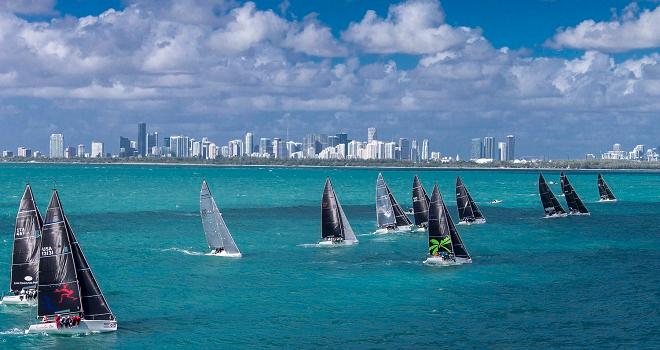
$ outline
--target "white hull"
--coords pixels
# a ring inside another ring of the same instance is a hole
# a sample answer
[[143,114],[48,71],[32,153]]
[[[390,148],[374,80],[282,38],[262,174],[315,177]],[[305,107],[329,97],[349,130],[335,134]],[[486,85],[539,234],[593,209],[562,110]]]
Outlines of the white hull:
[[585,213],[575,212],[571,212],[573,213],[569,213],[569,215],[574,216],[590,216],[590,213]]
[[239,253],[228,253],[225,251],[219,252],[221,253],[216,253],[212,251],[204,255],[211,256],[225,257],[236,258],[241,258],[243,254]]
[[470,225],[485,224],[486,222],[486,220],[484,219],[477,219],[473,221],[460,221],[459,220],[458,225]]
[[413,227],[413,225],[409,225],[411,226],[399,226],[395,228],[380,228],[375,231],[374,230],[374,234],[383,234],[401,232],[411,232]]
[[546,215],[544,218],[546,219],[561,218],[566,217],[569,215],[565,213],[561,214]]
[[428,258],[424,262],[424,264],[432,266],[450,266],[466,264],[472,263],[472,259],[461,258],[457,257],[452,259],[450,258],[445,258],[433,256]]
[[599,202],[608,203],[617,202],[617,199],[609,200],[611,199],[600,199]]
[[428,230],[428,229],[424,227],[420,227],[414,226],[413,227],[411,230],[411,232],[417,233],[421,233],[429,231]]
[[318,243],[319,248],[320,247],[335,247],[348,246],[353,245],[359,243],[356,241],[351,241],[347,240],[339,241],[335,241],[323,240]]
[[32,299],[22,296],[10,295],[6,295],[8,296],[4,296],[0,302],[0,304],[5,305],[29,306],[35,306],[38,304],[37,303],[36,299]]
[[26,334],[35,334],[39,333],[44,334],[55,334],[68,335],[85,334],[98,333],[113,332],[117,330],[117,321],[99,320],[82,320],[78,326],[66,328],[63,327],[57,328],[55,322],[42,323],[30,325],[29,329],[26,330]]

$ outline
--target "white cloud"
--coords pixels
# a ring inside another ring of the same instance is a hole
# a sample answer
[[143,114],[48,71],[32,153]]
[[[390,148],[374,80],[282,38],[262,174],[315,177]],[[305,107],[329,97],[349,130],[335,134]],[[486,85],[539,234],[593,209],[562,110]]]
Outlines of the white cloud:
[[23,15],[52,15],[56,13],[54,9],[55,1],[57,0],[3,0],[0,4],[0,12],[8,12],[15,13]]
[[637,15],[636,6],[626,8],[621,18],[606,22],[596,22],[592,20],[585,20],[575,27],[559,30],[552,39],[547,41],[546,45],[555,48],[568,48],[592,50],[597,50],[607,52],[621,52],[638,49],[660,48],[660,5],[653,10],[646,10]]
[[444,23],[444,13],[436,0],[412,0],[400,4],[389,6],[387,18],[379,18],[374,10],[369,10],[360,22],[350,24],[348,29],[342,34],[342,38],[346,41],[354,44],[365,52],[383,54],[399,53],[416,54],[431,54],[462,46],[466,42],[471,39],[480,36],[480,31],[471,28],[463,27],[456,28]]

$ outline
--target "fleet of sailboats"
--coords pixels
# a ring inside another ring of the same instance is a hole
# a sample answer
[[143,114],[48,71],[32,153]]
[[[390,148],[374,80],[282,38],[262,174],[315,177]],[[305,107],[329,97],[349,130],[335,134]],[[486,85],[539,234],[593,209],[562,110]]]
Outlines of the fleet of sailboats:
[[332,186],[330,179],[328,177],[326,180],[321,203],[321,240],[318,244],[321,246],[330,246],[351,245],[359,243]]
[[598,187],[600,199],[601,202],[613,202],[617,201],[617,199],[614,195],[610,188],[605,181],[601,174],[599,172],[598,177]]
[[546,182],[542,174],[539,174],[539,178],[538,182],[541,201],[543,206],[546,218],[564,217],[568,215],[561,205]]
[[378,228],[374,233],[384,233],[400,231],[410,231],[412,228],[412,223],[405,212],[398,203],[395,198],[384,179],[381,173],[379,173],[376,185],[376,210],[377,224]]
[[417,175],[416,174],[413,181],[412,194],[413,210],[414,222],[414,226],[413,231],[422,232],[426,231],[428,227],[428,221],[430,201],[429,197]]
[[562,191],[564,195],[569,210],[568,215],[591,215],[569,181],[567,177],[562,171],[560,175],[560,180]]
[[459,224],[482,224],[486,222],[486,220],[469,193],[460,176],[457,176],[456,183],[456,198],[459,217]]
[[451,218],[439,192],[438,186],[435,185],[432,193],[429,211],[428,236],[428,256],[424,263],[431,265],[454,265],[471,263],[472,260]]
[[213,197],[210,192],[207,182],[203,179],[200,194],[200,214],[208,246],[212,251],[206,255],[230,257],[242,257],[242,255],[229,231],[220,211]]

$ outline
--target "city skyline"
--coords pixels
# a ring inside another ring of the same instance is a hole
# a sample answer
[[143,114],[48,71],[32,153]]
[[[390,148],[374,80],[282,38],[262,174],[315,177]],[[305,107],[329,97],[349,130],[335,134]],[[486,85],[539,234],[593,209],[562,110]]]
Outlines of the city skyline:
[[204,135],[222,141],[251,130],[255,135],[299,139],[309,132],[328,133],[351,132],[377,126],[380,139],[397,140],[402,137],[426,139],[446,153],[467,156],[464,140],[489,135],[517,135],[519,148],[532,155],[554,158],[582,158],[586,152],[598,154],[611,149],[611,144],[658,146],[660,133],[657,76],[660,59],[660,6],[654,1],[624,2],[585,0],[580,7],[568,0],[523,2],[501,6],[472,0],[458,2],[429,0],[346,2],[192,1],[186,6],[177,6],[177,1],[89,1],[83,6],[67,1],[30,2],[7,0],[0,7],[0,24],[7,33],[0,42],[4,54],[0,59],[0,149],[10,149],[29,140],[32,148],[46,150],[50,140],[34,136],[62,133],[73,146],[96,140],[115,148],[115,135],[133,135],[133,124],[140,120],[157,127],[162,134]]

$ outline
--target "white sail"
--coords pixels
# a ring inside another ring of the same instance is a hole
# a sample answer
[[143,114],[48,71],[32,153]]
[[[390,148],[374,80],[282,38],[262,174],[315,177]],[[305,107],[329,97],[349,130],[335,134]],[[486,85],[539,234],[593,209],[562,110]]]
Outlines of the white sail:
[[212,195],[211,194],[206,181],[203,181],[200,196],[200,212],[202,219],[204,230],[208,245],[212,249],[222,248],[229,254],[241,254],[229,231],[225,223]]
[[376,202],[377,222],[377,226],[381,228],[388,227],[392,227],[396,225],[396,219],[394,211],[386,184],[383,178],[382,174],[379,173],[376,186]]

